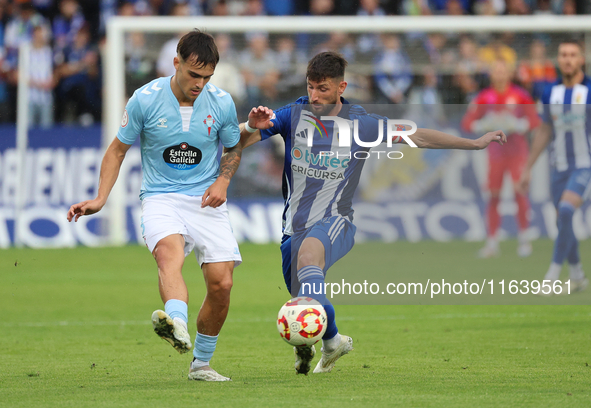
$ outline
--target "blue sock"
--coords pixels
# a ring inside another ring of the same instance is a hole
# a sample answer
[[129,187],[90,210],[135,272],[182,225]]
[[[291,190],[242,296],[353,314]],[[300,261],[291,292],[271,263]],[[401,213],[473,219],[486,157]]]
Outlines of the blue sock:
[[323,340],[329,340],[335,337],[338,333],[338,329],[336,325],[335,318],[335,310],[332,304],[328,301],[324,306],[327,316],[327,330],[323,336]]
[[178,317],[182,319],[186,324],[188,321],[188,308],[187,304],[183,301],[175,299],[169,299],[165,304],[165,312],[172,318]]
[[198,333],[194,343],[194,349],[193,354],[196,359],[205,362],[209,362],[211,359],[216,348],[218,336],[210,336]]
[[317,266],[307,266],[302,268],[297,272],[297,276],[300,283],[300,290],[297,296],[307,296],[313,298],[323,305],[327,315],[327,328],[323,338],[325,341],[334,337],[338,334],[338,329],[335,320],[335,309],[326,297],[325,288],[324,275],[321,268]]
[[579,249],[578,240],[575,239],[575,243],[572,246],[568,254],[567,260],[570,265],[575,265],[580,263]]
[[573,216],[575,209],[573,205],[567,202],[560,201],[558,208],[558,235],[555,242],[552,261],[560,266],[570,253],[573,247],[577,245],[577,240],[574,234],[572,223]]

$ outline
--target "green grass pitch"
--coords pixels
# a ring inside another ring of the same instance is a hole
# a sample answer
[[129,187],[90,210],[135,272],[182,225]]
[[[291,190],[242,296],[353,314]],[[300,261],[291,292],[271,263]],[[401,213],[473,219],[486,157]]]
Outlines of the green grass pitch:
[[[278,245],[261,246],[242,244],[244,264],[237,268],[229,317],[223,329],[211,366],[234,380],[228,383],[204,383],[187,381],[190,356],[180,355],[153,333],[149,319],[152,311],[162,306],[158,293],[155,263],[145,247],[43,250],[21,249],[0,250],[0,407],[200,407],[290,406],[307,407],[380,406],[427,407],[591,407],[591,305],[565,306],[467,306],[449,305],[363,306],[359,305],[337,306],[337,321],[341,332],[353,336],[356,350],[341,359],[331,374],[296,376],[293,369],[293,352],[279,337],[274,321],[281,304],[289,298],[282,280]],[[473,257],[480,244],[474,243],[397,242],[390,247],[398,254],[398,269],[402,271],[421,255],[423,264],[441,268],[451,264],[481,274],[513,268],[517,258],[513,254],[515,242],[503,242],[503,256],[482,262]],[[193,323],[204,294],[202,275],[192,254],[186,261],[184,274],[190,290],[189,318]],[[522,261],[519,268],[536,277],[543,277],[553,243],[543,239],[534,243],[534,256]],[[591,269],[591,241],[582,242],[583,264]],[[339,263],[330,273],[338,274]]]

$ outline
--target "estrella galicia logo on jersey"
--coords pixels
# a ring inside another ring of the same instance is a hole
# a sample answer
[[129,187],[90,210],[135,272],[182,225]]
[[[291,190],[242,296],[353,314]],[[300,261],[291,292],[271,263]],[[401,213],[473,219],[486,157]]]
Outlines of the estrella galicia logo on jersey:
[[205,123],[208,129],[208,136],[210,135],[211,129],[216,120],[210,115],[208,115],[204,121],[204,125]]
[[164,151],[163,156],[164,160],[167,164],[169,166],[175,169],[182,170],[189,170],[194,168],[202,161],[202,154],[201,150],[195,147],[191,146],[188,143],[184,142],[178,145],[169,147]]

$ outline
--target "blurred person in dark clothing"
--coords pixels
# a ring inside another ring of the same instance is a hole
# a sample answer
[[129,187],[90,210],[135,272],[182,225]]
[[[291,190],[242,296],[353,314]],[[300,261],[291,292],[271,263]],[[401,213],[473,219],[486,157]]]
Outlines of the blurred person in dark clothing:
[[8,74],[8,67],[5,63],[6,51],[4,45],[4,24],[6,8],[6,3],[4,0],[0,0],[0,123],[5,123],[11,121],[14,114],[14,105],[12,104],[9,96],[7,80]]
[[279,79],[276,54],[269,46],[269,42],[267,36],[262,33],[256,33],[250,37],[248,49],[244,50],[239,61],[247,88],[247,103],[252,106],[256,106],[274,101],[277,97],[278,89],[276,85]]
[[518,78],[524,88],[530,92],[534,100],[538,100],[541,96],[546,85],[553,82],[557,79],[557,75],[555,67],[553,63],[546,55],[546,47],[543,41],[539,40],[534,40],[530,47],[530,58],[522,61],[518,70]]
[[87,26],[83,26],[76,34],[73,46],[65,48],[64,52],[56,58],[56,75],[59,80],[57,89],[58,109],[58,118],[63,122],[68,108],[73,102],[76,119],[83,125],[89,125],[96,121],[100,120],[101,102],[99,55],[97,48],[90,41],[90,33]]
[[279,92],[278,99],[293,99],[295,94],[299,94],[305,85],[305,83],[302,79],[305,72],[305,67],[307,63],[306,55],[302,52],[296,50],[296,44],[292,37],[284,36],[277,41],[276,54],[277,66],[279,73],[279,80],[277,84],[277,88]]
[[374,61],[374,80],[379,91],[388,103],[404,103],[406,98],[406,94],[412,83],[412,69],[410,60],[408,56],[401,46],[399,37],[394,34],[383,34],[381,38],[383,46],[383,51],[377,55]]
[[54,19],[52,24],[54,41],[54,51],[58,53],[62,52],[66,47],[70,47],[73,45],[75,36],[78,31],[85,23],[85,19],[79,7],[79,4],[77,0],[60,0],[59,5],[60,12]]

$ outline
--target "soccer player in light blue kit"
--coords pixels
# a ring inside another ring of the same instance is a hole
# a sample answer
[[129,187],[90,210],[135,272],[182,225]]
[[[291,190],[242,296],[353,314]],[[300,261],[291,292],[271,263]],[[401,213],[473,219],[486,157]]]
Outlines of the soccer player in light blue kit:
[[[348,336],[339,334],[335,321],[335,311],[323,292],[326,271],[352,248],[356,228],[353,224],[352,198],[358,183],[365,160],[361,159],[369,149],[354,142],[348,147],[339,147],[338,130],[333,121],[322,121],[322,130],[318,123],[321,116],[338,116],[349,123],[358,119],[359,137],[364,142],[372,142],[378,138],[380,118],[386,123],[387,118],[368,113],[360,106],[350,104],[341,96],[347,87],[344,77],[347,61],[335,52],[322,52],[311,59],[306,70],[308,95],[274,112],[265,107],[252,108],[248,122],[240,125],[242,145],[246,147],[277,134],[281,135],[285,142],[284,187],[285,210],[283,214],[284,234],[281,247],[284,279],[291,296],[309,296],[323,304],[328,316],[326,333],[323,337],[322,356],[313,373],[330,372],[338,359],[353,349],[353,340]],[[504,143],[507,139],[502,131],[490,132],[476,140],[464,139],[434,130],[419,129],[409,138],[420,148],[484,149],[492,142]],[[316,351],[313,347],[294,347],[296,374],[307,374]],[[313,145],[309,148],[307,140],[313,137]],[[333,152],[332,156],[324,156],[320,152]],[[384,128],[384,137],[388,134]]]
[[[155,332],[182,354],[193,348],[187,327],[188,317],[188,291],[182,275],[182,267],[186,256],[193,250],[202,268],[207,289],[207,294],[198,315],[194,354],[189,373],[189,379],[209,381],[230,381],[209,367],[209,362],[215,349],[219,333],[228,313],[233,270],[241,261],[239,249],[232,232],[225,202],[227,187],[240,162],[241,155],[240,132],[234,103],[230,95],[208,83],[219,60],[218,50],[211,35],[194,30],[181,38],[177,47],[177,55],[173,61],[176,71],[175,76],[156,79],[136,91],[128,102],[118,134],[106,152],[101,167],[98,194],[95,199],[73,205],[68,212],[68,221],[101,211],[117,178],[125,153],[140,135],[143,176],[141,189],[143,237],[158,266],[160,295],[165,304],[164,311],[156,310],[151,317]],[[220,162],[217,157],[219,142],[225,147]]]
[[520,181],[520,190],[527,191],[531,175],[531,168],[550,142],[554,133],[551,154],[551,160],[553,167],[551,178],[551,193],[557,212],[558,235],[555,241],[552,261],[544,279],[554,282],[558,280],[565,260],[569,263],[569,285],[563,288],[561,293],[580,291],[587,287],[588,282],[581,265],[577,239],[574,233],[572,222],[575,210],[580,207],[591,191],[591,148],[590,133],[591,121],[587,117],[591,112],[591,80],[583,73],[584,55],[582,45],[575,41],[565,41],[560,44],[558,50],[558,64],[562,77],[555,83],[547,86],[542,96],[543,108],[542,118],[545,123],[538,128],[533,140],[527,165]]

